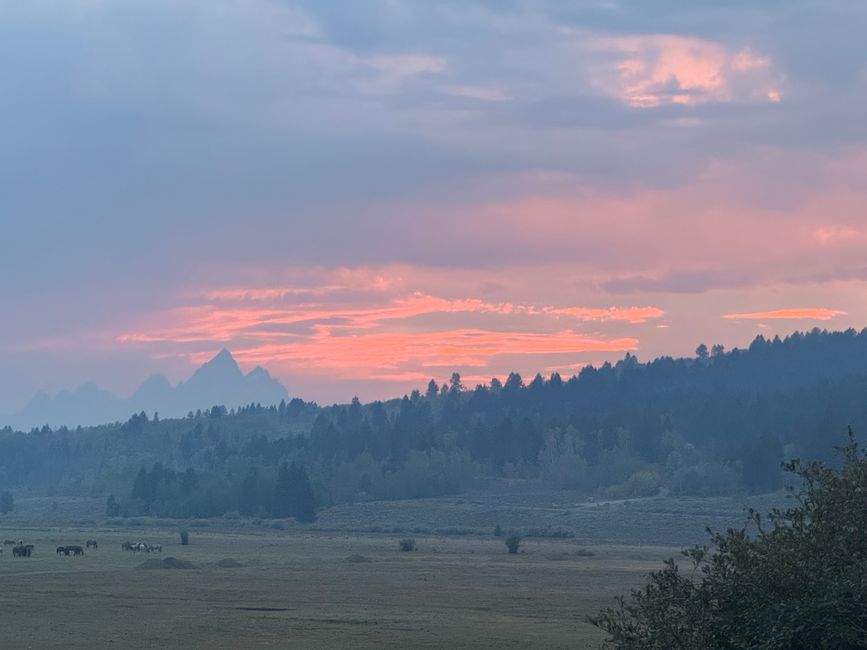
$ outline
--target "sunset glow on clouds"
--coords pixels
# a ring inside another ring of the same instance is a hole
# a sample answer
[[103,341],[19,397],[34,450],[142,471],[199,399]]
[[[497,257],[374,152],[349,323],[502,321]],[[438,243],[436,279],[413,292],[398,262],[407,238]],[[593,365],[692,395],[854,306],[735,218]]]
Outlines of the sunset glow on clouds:
[[649,35],[645,36],[611,37],[599,40],[600,47],[616,54],[614,65],[615,75],[609,70],[599,79],[598,84],[629,105],[638,108],[652,108],[669,104],[691,106],[711,102],[748,101],[766,101],[777,102],[781,100],[780,79],[771,60],[747,47],[737,50],[730,49],[720,44],[697,38],[668,35]]
[[785,309],[762,312],[726,314],[722,318],[734,320],[811,320],[826,321],[838,316],[845,315],[848,313],[844,311],[819,308],[803,308],[799,309]]
[[[241,363],[264,364],[294,373],[315,373],[342,379],[362,379],[366,377],[403,382],[448,373],[457,368],[489,369],[493,376],[509,372],[497,364],[497,358],[531,357],[530,366],[543,363],[553,355],[570,357],[588,352],[621,353],[637,350],[638,339],[633,336],[607,336],[592,330],[579,331],[585,324],[618,321],[635,325],[664,316],[663,310],[653,307],[619,307],[599,308],[486,302],[479,299],[447,299],[417,292],[407,295],[394,295],[381,287],[390,284],[379,276],[367,290],[335,284],[312,287],[229,288],[206,291],[201,304],[180,307],[156,316],[154,326],[118,335],[121,344],[146,346],[158,353],[187,356],[196,364],[211,357],[213,345],[230,346]],[[470,314],[478,319],[474,327],[460,326]],[[205,349],[195,352],[195,345],[204,345]]]
[[867,121],[867,67],[861,52],[867,4],[853,0],[775,3],[561,2],[406,2],[326,3],[309,0],[70,2],[9,2],[0,9],[0,74],[6,82],[0,132],[3,140],[0,281],[0,413],[16,411],[41,387],[53,392],[92,380],[122,395],[154,371],[183,381],[199,363],[225,345],[247,370],[262,363],[299,396],[324,401],[393,396],[459,371],[471,382],[509,373],[572,372],[634,353],[644,360],[660,355],[691,355],[698,343],[746,346],[757,333],[785,335],[795,328],[867,326]]

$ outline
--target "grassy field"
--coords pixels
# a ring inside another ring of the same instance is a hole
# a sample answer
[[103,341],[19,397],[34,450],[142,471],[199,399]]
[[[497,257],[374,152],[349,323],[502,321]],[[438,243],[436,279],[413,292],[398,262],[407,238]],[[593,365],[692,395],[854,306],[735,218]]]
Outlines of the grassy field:
[[[224,648],[282,647],[315,648],[456,648],[597,647],[602,636],[585,618],[644,580],[647,573],[685,546],[707,540],[705,526],[720,529],[744,524],[746,504],[763,511],[784,501],[781,496],[697,498],[659,497],[614,501],[593,500],[577,493],[547,490],[522,482],[500,482],[493,488],[451,497],[344,505],[322,510],[314,527],[302,527],[289,520],[273,521],[233,517],[185,522],[190,531],[190,546],[181,546],[175,522],[151,519],[105,520],[103,498],[21,496],[13,514],[0,518],[0,537],[36,544],[35,555],[28,559],[13,558],[8,546],[0,557],[0,648],[191,647]],[[508,556],[502,540],[491,535],[495,526],[548,537],[526,537],[519,555]],[[55,555],[56,546],[83,543],[96,537],[101,547],[78,558]],[[163,555],[126,554],[119,547],[124,540],[163,544]],[[194,569],[143,569],[141,563],[166,556],[193,563]],[[406,535],[416,538],[417,551],[400,553],[397,542]],[[241,567],[220,567],[219,560],[235,559]]]
[[[398,551],[399,535],[269,531],[247,532],[191,531],[190,546],[181,546],[176,531],[161,529],[101,530],[68,528],[0,530],[0,536],[20,538],[36,546],[32,559],[13,558],[8,546],[0,557],[0,648],[188,647],[229,648],[272,647],[325,648],[494,647],[595,647],[601,636],[585,619],[586,615],[611,602],[613,596],[641,582],[645,574],[678,549],[619,545],[587,546],[571,540],[526,540],[519,555],[508,556],[502,541],[494,537],[416,536],[417,550],[407,553]],[[54,555],[56,546],[83,543],[94,536],[101,547],[78,558]],[[138,539],[164,545],[163,555],[122,552],[121,541]],[[142,563],[169,556],[194,563],[195,569],[144,569]],[[223,569],[217,563],[231,557],[243,566]]]

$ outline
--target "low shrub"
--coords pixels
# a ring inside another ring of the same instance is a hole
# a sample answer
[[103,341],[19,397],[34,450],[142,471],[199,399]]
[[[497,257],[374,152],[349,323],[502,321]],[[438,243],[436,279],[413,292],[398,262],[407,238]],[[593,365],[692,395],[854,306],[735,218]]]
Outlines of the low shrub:
[[399,544],[401,552],[410,552],[416,549],[416,544],[415,539],[411,538],[405,538],[400,540]]

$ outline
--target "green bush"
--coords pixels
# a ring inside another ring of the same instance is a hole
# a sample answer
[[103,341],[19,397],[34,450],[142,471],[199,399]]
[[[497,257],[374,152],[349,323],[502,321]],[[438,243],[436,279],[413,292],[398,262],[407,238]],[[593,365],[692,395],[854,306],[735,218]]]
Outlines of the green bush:
[[522,539],[520,534],[516,532],[512,532],[505,538],[504,543],[508,550],[508,554],[515,554],[518,552]]
[[851,434],[849,444],[841,450],[844,464],[837,471],[820,462],[804,463],[796,460],[786,464],[785,470],[801,478],[803,487],[795,493],[796,505],[785,510],[773,510],[766,519],[751,511],[756,530],[752,535],[744,528],[711,535],[711,547],[697,547],[684,551],[692,566],[686,572],[671,558],[660,571],[651,574],[648,584],[590,620],[608,633],[607,647],[623,649],[668,648],[712,650],[726,648],[850,648],[867,646],[867,509],[864,504],[867,491],[867,455],[860,451]]

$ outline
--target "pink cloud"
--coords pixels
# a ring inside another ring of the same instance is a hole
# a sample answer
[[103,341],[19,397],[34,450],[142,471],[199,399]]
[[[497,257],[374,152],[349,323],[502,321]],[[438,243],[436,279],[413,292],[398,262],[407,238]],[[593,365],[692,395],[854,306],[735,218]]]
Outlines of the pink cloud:
[[648,307],[637,307],[621,308],[613,307],[606,309],[576,307],[562,308],[544,307],[545,313],[558,316],[562,315],[576,318],[580,320],[619,321],[624,321],[635,324],[644,323],[648,320],[664,316],[665,312],[659,308],[647,306]]
[[780,79],[771,60],[749,48],[732,49],[718,43],[698,38],[673,35],[641,35],[598,38],[596,44],[604,50],[615,54],[616,62],[613,69],[604,67],[596,70],[596,84],[626,104],[638,108],[651,108],[668,104],[695,105],[704,103],[755,100],[776,102],[781,100]]
[[740,320],[768,320],[779,319],[802,320],[828,320],[840,315],[847,315],[847,312],[822,308],[802,308],[798,309],[784,309],[771,311],[742,313],[734,313],[722,315],[723,319]]
[[[494,358],[504,355],[544,355],[595,352],[623,352],[637,350],[638,339],[626,337],[610,339],[582,335],[568,330],[545,334],[529,332],[498,332],[479,330],[453,330],[417,333],[372,333],[353,336],[334,336],[324,330],[309,338],[300,338],[285,342],[271,342],[243,347],[234,346],[234,353],[240,362],[248,365],[261,364],[292,374],[326,374],[340,379],[391,378],[398,382],[427,375],[423,369],[435,368],[484,367]],[[193,363],[202,363],[212,356],[214,349],[190,354]]]
[[[202,291],[199,303],[151,315],[148,322],[115,337],[120,344],[148,347],[157,354],[170,350],[197,363],[207,360],[215,345],[231,347],[241,364],[264,364],[292,375],[326,374],[340,378],[376,378],[382,381],[406,381],[426,374],[432,369],[487,368],[497,359],[524,357],[564,357],[591,352],[618,353],[638,349],[638,339],[631,336],[608,336],[598,333],[582,333],[564,325],[564,321],[574,324],[620,322],[628,326],[640,325],[665,313],[657,307],[564,307],[472,298],[446,298],[419,291],[403,294],[382,290],[383,286],[400,287],[403,282],[360,269],[360,275],[374,279],[367,288],[350,291],[327,274],[321,286],[235,287]],[[459,316],[460,326],[454,327],[454,316]],[[467,326],[470,317],[477,325]]]

